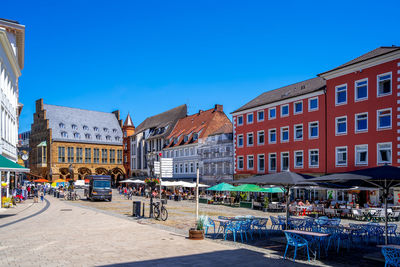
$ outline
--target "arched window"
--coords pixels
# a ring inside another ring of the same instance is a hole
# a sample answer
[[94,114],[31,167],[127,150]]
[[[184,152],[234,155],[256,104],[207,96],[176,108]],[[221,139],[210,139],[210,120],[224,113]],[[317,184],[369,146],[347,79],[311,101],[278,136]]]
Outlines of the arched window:
[[76,132],[74,134],[74,138],[79,139],[80,139],[80,134]]
[[86,125],[84,125],[83,128],[83,130],[88,131],[89,129],[90,128]]
[[104,132],[108,132],[108,128],[103,128]]
[[63,131],[65,132],[61,132],[61,137],[65,138],[69,137],[68,136],[67,132]]
[[59,123],[59,127],[63,129],[65,128],[65,124],[63,123]]
[[71,126],[73,130],[77,130],[78,129],[77,125],[73,124]]
[[97,132],[99,131],[98,127],[93,127],[94,131]]

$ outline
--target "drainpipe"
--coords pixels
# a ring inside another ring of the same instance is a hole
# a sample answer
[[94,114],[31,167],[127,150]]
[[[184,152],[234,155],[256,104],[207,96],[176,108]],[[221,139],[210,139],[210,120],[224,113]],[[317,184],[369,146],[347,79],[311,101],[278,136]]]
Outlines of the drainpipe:
[[327,89],[326,87],[324,91],[325,113],[325,134],[324,132],[325,140],[325,174],[327,174],[328,160],[327,142],[327,127],[328,123],[327,118],[327,109],[328,111],[327,104]]

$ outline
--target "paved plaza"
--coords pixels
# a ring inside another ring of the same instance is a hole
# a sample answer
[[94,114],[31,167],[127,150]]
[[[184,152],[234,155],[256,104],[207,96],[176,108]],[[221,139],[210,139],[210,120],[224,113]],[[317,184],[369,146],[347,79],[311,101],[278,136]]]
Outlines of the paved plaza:
[[[44,203],[34,203],[30,200],[11,209],[1,210],[0,215],[0,266],[66,266],[147,265],[191,265],[202,265],[291,266],[319,265],[332,266],[332,260],[324,262],[318,261],[305,262],[301,257],[297,263],[282,260],[284,246],[269,243],[256,246],[246,244],[212,240],[194,241],[187,239],[187,231],[194,219],[193,203],[187,201],[179,202],[169,202],[168,207],[170,214],[169,220],[164,223],[148,219],[135,220],[130,215],[132,204],[132,200],[125,200],[114,192],[113,202],[66,201],[47,196]],[[220,210],[222,215],[243,214],[257,214],[262,212],[236,208],[201,205],[202,212],[211,216],[216,216],[216,209]],[[358,262],[366,266],[370,263],[341,257],[334,262],[334,266],[348,266]],[[182,223],[173,226],[181,218]]]
[[288,261],[284,261],[277,255],[273,258],[267,258],[266,254],[250,250],[228,246],[207,240],[201,241],[188,240],[185,236],[146,225],[141,224],[134,220],[121,218],[92,209],[83,208],[62,200],[47,196],[46,202],[34,204],[29,200],[13,209],[5,210],[0,213],[0,266],[74,266],[123,265],[127,264],[144,266],[149,265],[215,265],[286,266],[290,264],[294,266],[301,266],[301,264],[293,264]]

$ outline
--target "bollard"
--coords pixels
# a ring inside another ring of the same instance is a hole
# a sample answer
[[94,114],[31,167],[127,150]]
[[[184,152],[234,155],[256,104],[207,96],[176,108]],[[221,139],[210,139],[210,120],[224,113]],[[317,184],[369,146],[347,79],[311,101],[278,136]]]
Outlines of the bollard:
[[145,217],[145,203],[143,206],[142,213],[142,217]]

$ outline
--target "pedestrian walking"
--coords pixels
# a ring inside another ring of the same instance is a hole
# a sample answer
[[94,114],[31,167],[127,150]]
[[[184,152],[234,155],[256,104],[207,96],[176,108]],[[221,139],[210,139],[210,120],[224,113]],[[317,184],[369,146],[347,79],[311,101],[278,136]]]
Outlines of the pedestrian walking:
[[40,197],[42,203],[44,200],[44,192],[42,191],[40,193]]

